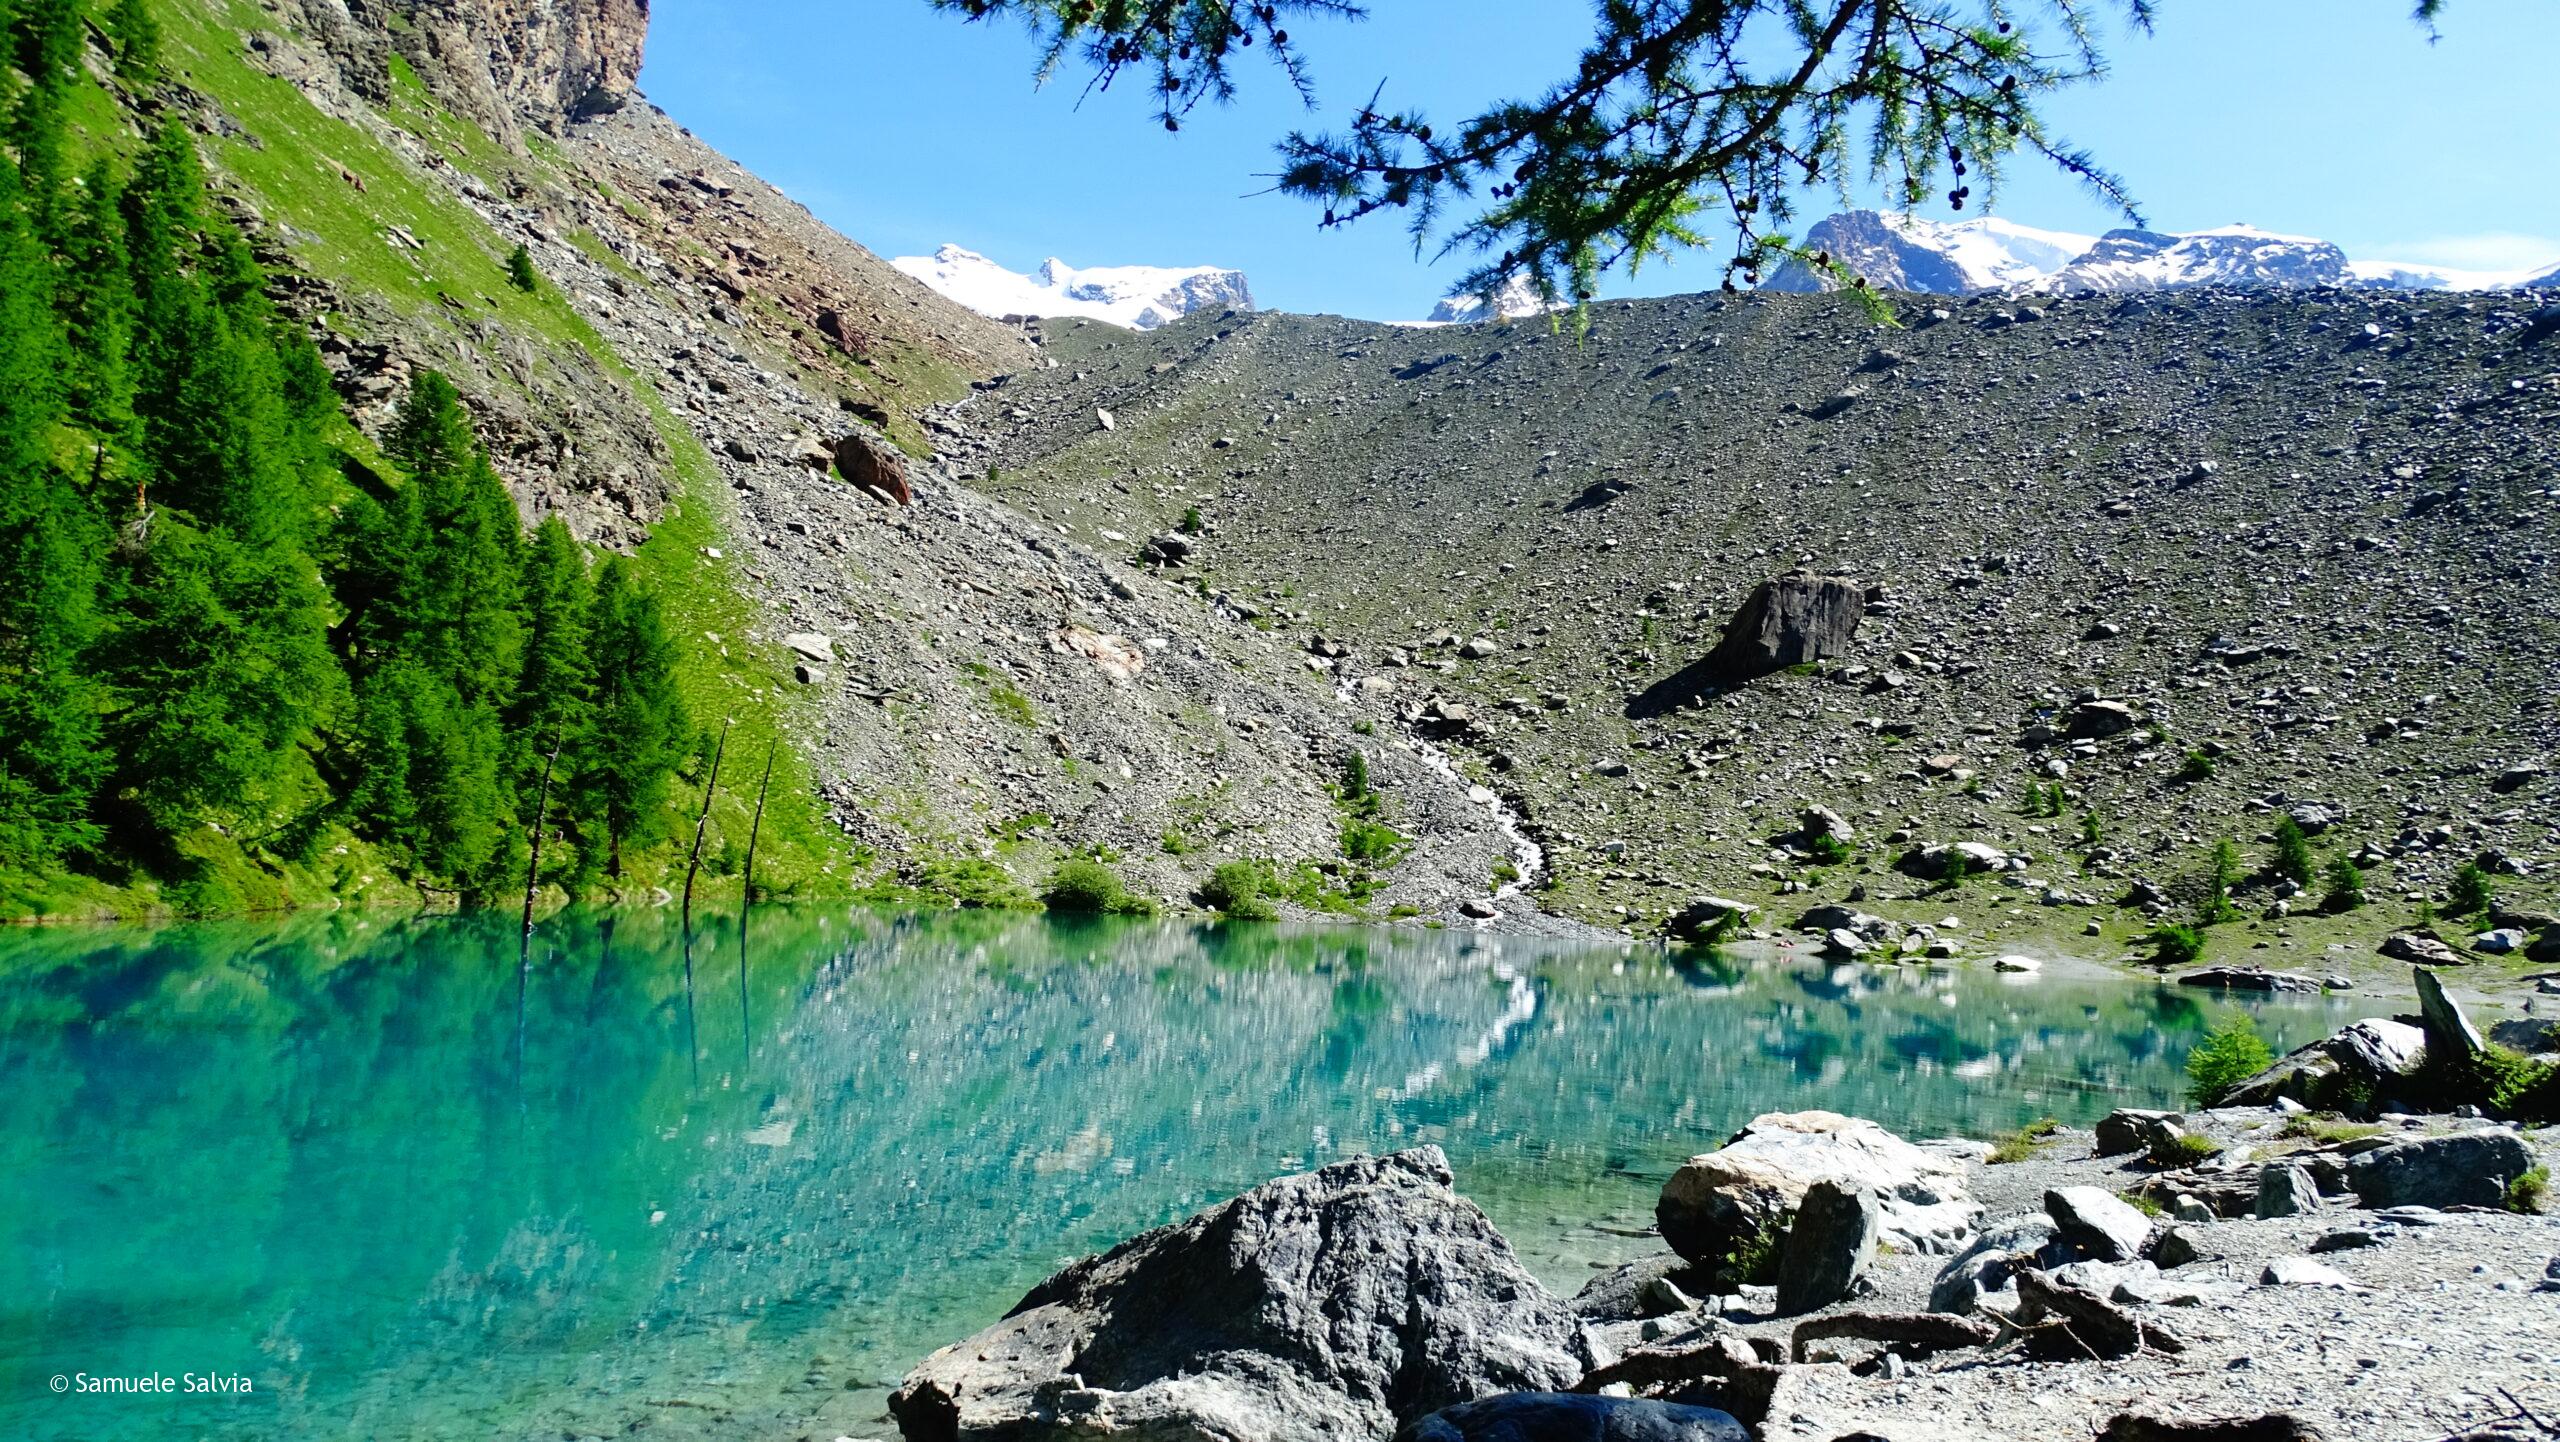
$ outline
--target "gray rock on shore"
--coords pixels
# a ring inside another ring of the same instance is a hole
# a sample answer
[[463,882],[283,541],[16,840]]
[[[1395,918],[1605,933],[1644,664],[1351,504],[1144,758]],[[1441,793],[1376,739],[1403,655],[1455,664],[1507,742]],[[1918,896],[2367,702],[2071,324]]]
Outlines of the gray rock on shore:
[[2439,1208],[2462,1205],[2494,1207],[2503,1203],[2508,1185],[2532,1166],[2531,1152],[2517,1133],[2500,1128],[2483,1128],[2458,1134],[2394,1142],[2360,1154],[2347,1163],[2346,1182],[2364,1207],[2378,1209],[2412,1205]]
[[1824,1179],[1807,1188],[1787,1234],[1777,1281],[1776,1305],[1780,1315],[1795,1315],[1819,1309],[1847,1297],[1874,1261],[1882,1225],[1881,1211],[1873,1194]]
[[1947,1252],[1962,1244],[1981,1208],[1968,1196],[1961,1166],[1909,1143],[1872,1122],[1821,1110],[1759,1115],[1720,1150],[1690,1158],[1665,1185],[1656,1206],[1656,1224],[1667,1243],[1694,1262],[1713,1265],[1750,1237],[1785,1226],[1813,1184],[1826,1181],[1877,1195],[1880,1214],[1880,1240],[1904,1251]]
[[890,1408],[909,1442],[1034,1442],[1072,1437],[1251,1437],[1260,1442],[1313,1442],[1385,1436],[1442,1408],[1507,1392],[1558,1392],[1577,1383],[1590,1361],[1578,1318],[1538,1284],[1480,1210],[1452,1190],[1453,1174],[1438,1147],[1425,1147],[1277,1179],[1208,1210],[1071,1265],[1035,1288],[1001,1323],[925,1359],[890,1398]]
[[2091,1186],[2067,1186],[2046,1191],[2043,1205],[2063,1238],[2079,1247],[2096,1260],[2111,1262],[2129,1261],[2139,1257],[2150,1235],[2151,1223],[2138,1209],[2102,1188]]

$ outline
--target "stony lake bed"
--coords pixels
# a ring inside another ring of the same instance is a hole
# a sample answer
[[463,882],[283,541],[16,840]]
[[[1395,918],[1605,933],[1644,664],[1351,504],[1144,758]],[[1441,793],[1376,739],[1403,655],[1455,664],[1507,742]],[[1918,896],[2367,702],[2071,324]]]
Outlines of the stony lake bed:
[[[1844,964],[1767,946],[1716,952],[1461,931],[1121,922],[776,907],[706,920],[687,941],[669,912],[571,912],[544,922],[525,958],[507,921],[334,915],[146,930],[55,928],[0,936],[0,1075],[16,1102],[6,1129],[0,1417],[15,1437],[89,1438],[109,1416],[200,1437],[892,1437],[887,1396],[926,1354],[992,1323],[1058,1267],[1286,1175],[1431,1146],[1528,1277],[1554,1298],[1660,1250],[1655,1201],[1675,1171],[1765,1113],[1819,1110],[1867,1119],[1906,1139],[1991,1138],[2048,1117],[2067,1127],[2019,1165],[1964,1164],[1993,1219],[2055,1177],[2096,1181],[2085,1131],[2118,1109],[2177,1106],[2187,1050],[2218,1020],[2245,1008],[2280,1052],[2402,1003],[2336,995],[2242,996],[2064,965],[2025,975],[1966,966]],[[2374,1366],[2444,1369],[2455,1345],[2560,1355],[2498,1309],[2554,1300],[2496,1291],[2560,1250],[2541,1219],[2458,1217],[2339,1264],[2379,1291],[2320,1297],[2360,1346],[2390,1297],[2425,1292],[2447,1332],[2415,1314]],[[53,1399],[52,1373],[213,1372],[252,1379],[246,1396]],[[2238,1221],[2213,1224],[2216,1280],[2311,1237]],[[1991,1423],[2044,1394],[2008,1369],[1949,1382]],[[1876,1275],[1887,1296],[1925,1286],[1945,1257],[1892,1252]],[[2251,1333],[2246,1299],[2180,1315],[2199,1336]],[[1932,1395],[1915,1372],[1856,1405]],[[2548,1384],[2547,1366],[2514,1362],[2515,1385]],[[2304,1356],[2343,1368],[2312,1332]]]

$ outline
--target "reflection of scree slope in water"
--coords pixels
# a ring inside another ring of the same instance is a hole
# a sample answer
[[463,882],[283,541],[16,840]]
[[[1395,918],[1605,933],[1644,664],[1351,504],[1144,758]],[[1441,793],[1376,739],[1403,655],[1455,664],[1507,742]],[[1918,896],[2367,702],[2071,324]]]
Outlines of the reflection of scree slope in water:
[[[1551,1286],[1570,1291],[1597,1261],[1646,1250],[1640,1231],[1660,1177],[1761,1110],[1826,1105],[1916,1134],[1994,1130],[2043,1113],[2086,1121],[2117,1103],[2172,1098],[2195,999],[2128,984],[2007,986],[1965,973],[1778,965],[1452,932],[1099,923],[963,914],[896,919],[759,910],[743,974],[734,922],[706,921],[694,940],[700,1056],[686,1058],[682,962],[672,916],[656,912],[545,921],[519,1024],[513,926],[460,919],[386,925],[352,918],[141,933],[0,936],[0,1156],[0,1286],[27,1303],[0,1315],[0,1371],[29,1375],[117,1366],[249,1372],[259,1393],[180,1418],[192,1434],[231,1439],[615,1433],[646,1417],[654,1437],[708,1438],[805,1428],[873,1436],[881,1390],[925,1351],[982,1327],[1058,1264],[1286,1171],[1429,1140],[1448,1148],[1460,1180]],[[0,1397],[0,1433],[70,1442],[99,1421],[19,1390]],[[2324,1026],[2317,1011],[2276,1016],[2278,1042]]]

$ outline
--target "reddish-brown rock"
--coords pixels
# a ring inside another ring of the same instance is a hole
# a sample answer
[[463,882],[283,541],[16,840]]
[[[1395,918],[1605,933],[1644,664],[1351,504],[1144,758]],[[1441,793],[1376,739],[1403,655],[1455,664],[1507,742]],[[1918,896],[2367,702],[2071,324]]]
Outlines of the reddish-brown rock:
[[876,492],[900,505],[912,505],[912,495],[902,462],[895,451],[856,433],[837,442],[835,457],[837,470],[853,484]]

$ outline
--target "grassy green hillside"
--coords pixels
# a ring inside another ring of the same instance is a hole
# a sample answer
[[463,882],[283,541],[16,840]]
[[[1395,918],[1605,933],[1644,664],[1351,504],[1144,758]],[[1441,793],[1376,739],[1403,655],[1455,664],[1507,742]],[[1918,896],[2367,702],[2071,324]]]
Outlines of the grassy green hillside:
[[[774,777],[755,859],[759,891],[808,896],[846,891],[848,852],[813,797],[807,762],[792,744],[787,663],[750,639],[755,614],[733,571],[729,504],[701,441],[633,367],[550,285],[527,292],[510,283],[505,259],[512,248],[445,182],[459,172],[487,191],[558,192],[580,185],[545,144],[512,153],[468,120],[444,108],[396,56],[387,124],[337,118],[253,60],[252,38],[273,33],[274,17],[246,0],[189,0],[157,7],[164,34],[162,86],[129,94],[95,54],[68,107],[78,154],[129,166],[151,115],[166,105],[197,130],[216,193],[253,236],[270,271],[292,294],[327,296],[316,327],[357,344],[390,341],[449,370],[466,390],[502,388],[511,407],[567,423],[562,404],[625,411],[655,436],[657,475],[645,478],[665,499],[634,556],[665,607],[680,653],[681,687],[695,723],[708,736],[735,722],[706,840],[704,893],[737,892],[760,774],[771,755]],[[261,910],[322,902],[417,902],[394,860],[339,826],[287,854],[256,838],[203,827],[180,838],[189,884],[173,891],[164,875],[88,867],[84,875],[0,870],[0,916],[128,915],[167,910]],[[626,888],[679,887],[706,776],[698,760],[673,787],[660,839],[626,856]],[[339,425],[333,438],[350,476],[394,477],[372,434],[380,415]]]

